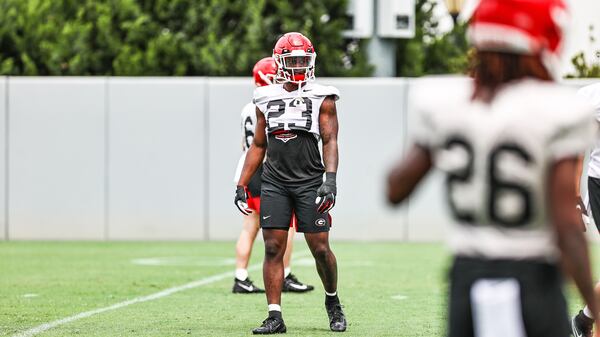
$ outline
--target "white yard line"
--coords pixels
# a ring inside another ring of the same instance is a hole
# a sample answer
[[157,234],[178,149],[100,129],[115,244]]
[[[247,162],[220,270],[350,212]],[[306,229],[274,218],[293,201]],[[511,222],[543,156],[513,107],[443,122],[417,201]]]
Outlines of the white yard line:
[[[150,301],[162,298],[182,291],[199,287],[220,281],[224,279],[232,277],[235,274],[231,271],[229,272],[221,273],[178,286],[166,289],[156,293],[121,302],[110,306],[88,311],[40,325],[22,332],[13,336],[14,337],[30,337],[59,326],[75,321],[102,313],[118,309],[134,304]],[[302,251],[304,252],[294,253],[294,257],[301,257],[309,255],[309,251]],[[262,265],[262,263],[249,266],[248,270],[254,270],[259,269]]]

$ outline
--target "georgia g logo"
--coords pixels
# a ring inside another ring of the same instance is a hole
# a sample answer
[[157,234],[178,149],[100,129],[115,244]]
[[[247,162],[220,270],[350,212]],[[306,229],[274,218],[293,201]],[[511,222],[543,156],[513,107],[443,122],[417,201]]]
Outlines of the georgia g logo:
[[322,227],[326,225],[326,220],[322,218],[320,218],[316,220],[315,223],[316,226]]

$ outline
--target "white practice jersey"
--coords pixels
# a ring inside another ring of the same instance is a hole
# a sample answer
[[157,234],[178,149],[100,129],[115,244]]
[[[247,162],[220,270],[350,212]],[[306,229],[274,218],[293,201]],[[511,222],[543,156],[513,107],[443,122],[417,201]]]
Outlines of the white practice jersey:
[[310,132],[319,139],[320,137],[319,122],[319,113],[321,104],[327,96],[334,96],[336,100],[339,98],[339,91],[335,87],[319,85],[313,82],[308,82],[302,89],[299,97],[298,91],[289,92],[284,89],[282,84],[278,84],[260,87],[256,88],[254,94],[254,102],[259,109],[264,114],[267,123],[266,128],[267,134],[278,131],[285,130],[298,130]]
[[255,105],[252,103],[247,103],[243,108],[241,114],[241,126],[242,146],[243,152],[238,162],[234,178],[234,182],[237,183],[239,180],[247,152],[251,144],[252,144],[255,132],[256,122],[256,114]]
[[[582,88],[578,92],[578,96],[583,99],[589,102],[594,107],[595,111],[595,117],[598,122],[600,122],[600,83],[596,83]],[[592,148],[587,172],[589,176],[600,179],[600,138],[596,138],[595,142],[595,146]]]
[[430,149],[434,165],[447,174],[447,197],[451,211],[458,224],[452,226],[449,237],[450,248],[456,255],[500,259],[527,259],[555,261],[558,255],[553,229],[550,222],[547,201],[549,168],[558,160],[582,154],[595,136],[596,128],[591,107],[577,98],[573,90],[551,83],[527,80],[510,85],[498,93],[491,104],[471,100],[473,88],[470,81],[461,82],[451,78],[439,79],[430,78],[420,81],[412,96],[417,122],[415,130],[415,142]]

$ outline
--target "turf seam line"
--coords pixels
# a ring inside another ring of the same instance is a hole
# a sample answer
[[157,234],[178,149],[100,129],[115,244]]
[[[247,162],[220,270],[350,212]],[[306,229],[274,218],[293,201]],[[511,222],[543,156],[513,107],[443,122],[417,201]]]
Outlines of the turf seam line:
[[210,241],[210,205],[210,193],[209,193],[211,181],[210,180],[210,157],[211,153],[210,146],[210,136],[211,132],[210,127],[210,117],[209,113],[210,105],[210,78],[205,77],[203,94],[204,102],[203,110],[204,116],[204,128],[203,132],[204,136],[203,141],[204,145],[203,152],[203,159],[204,181],[203,202],[204,212],[203,216],[204,228],[203,227],[204,240]]
[[103,168],[104,172],[103,197],[104,201],[103,216],[104,216],[103,223],[103,232],[104,240],[108,241],[110,237],[110,181],[111,183],[110,174],[110,156],[111,152],[110,145],[110,130],[111,132],[110,125],[111,120],[110,111],[110,100],[111,80],[108,76],[104,78],[104,128],[103,133],[104,139]]
[[[133,304],[151,301],[158,299],[183,291],[199,287],[220,281],[234,276],[234,270],[207,277],[178,286],[169,288],[153,294],[134,298],[133,299],[117,303],[110,306],[83,312],[64,318],[43,324],[14,335],[12,337],[30,337],[41,333],[56,327],[75,321],[92,316],[106,312],[122,308]],[[259,263],[249,266],[248,270],[256,270],[262,268],[262,263]],[[295,258],[302,257],[309,255],[308,251],[294,253]]]
[[9,216],[9,192],[10,184],[9,180],[10,176],[10,128],[10,78],[8,75],[5,79],[5,115],[4,126],[5,136],[4,134],[5,147],[4,160],[5,170],[3,179],[4,179],[4,195],[4,220],[4,240],[9,241],[10,239]]

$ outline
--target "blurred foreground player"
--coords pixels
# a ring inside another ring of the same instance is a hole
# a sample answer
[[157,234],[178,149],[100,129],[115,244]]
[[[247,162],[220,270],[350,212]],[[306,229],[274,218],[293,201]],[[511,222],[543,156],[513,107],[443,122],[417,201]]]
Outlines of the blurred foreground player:
[[[259,229],[260,192],[261,184],[262,164],[248,183],[248,207],[255,211],[244,217],[242,230],[236,245],[236,268],[233,289],[233,293],[264,293],[263,289],[255,286],[248,276],[247,268],[251,254],[253,244]],[[242,144],[243,153],[236,169],[235,183],[239,180],[246,153],[252,143],[255,131],[256,121],[255,104],[249,103],[242,109],[241,120]],[[315,289],[310,285],[302,284],[291,272],[290,262],[295,230],[292,220],[288,236],[287,247],[284,256],[284,276],[283,291],[296,292],[306,292]],[[253,78],[257,87],[273,84],[277,73],[277,65],[272,57],[265,57],[257,62],[253,69]]]
[[[335,205],[338,158],[337,136],[338,124],[335,102],[340,94],[337,89],[313,83],[314,77],[316,53],[310,40],[299,33],[287,33],[278,40],[273,51],[273,56],[278,66],[278,80],[284,83],[256,88],[254,95],[257,119],[256,133],[247,155],[236,191],[235,203],[242,213],[249,213],[247,188],[252,176],[266,157],[263,167],[261,194],[261,225],[265,246],[265,256],[263,270],[269,313],[268,317],[261,326],[253,330],[253,334],[270,334],[287,332],[281,313],[281,290],[283,274],[283,258],[291,218],[294,213],[297,220],[297,231],[304,233],[306,241],[315,259],[318,273],[326,291],[325,305],[330,324],[330,329],[334,331],[346,331],[346,321],[337,293],[337,261],[330,248],[328,234],[331,224],[330,209]],[[319,150],[319,141],[323,142],[323,160]]]
[[566,304],[562,291],[561,263],[574,280],[585,302],[595,315],[598,306],[594,295],[586,241],[581,230],[581,217],[576,208],[577,192],[573,183],[578,156],[586,150],[596,131],[591,107],[575,99],[575,93],[552,82],[552,65],[560,50],[567,13],[562,0],[481,0],[471,20],[468,35],[477,52],[472,84],[461,86],[447,80],[427,81],[411,95],[418,118],[414,144],[403,161],[395,166],[389,176],[388,199],[395,204],[405,200],[434,165],[445,172],[449,206],[457,223],[451,228],[449,243],[455,259],[450,273],[448,336],[453,337],[485,336],[490,337],[567,337],[570,333]]
[[[591,152],[587,170],[588,180],[586,203],[579,198],[580,202],[579,206],[584,216],[588,216],[590,211],[597,228],[600,232],[600,138],[596,138],[594,147]],[[594,315],[587,305],[571,320],[572,332],[575,337],[591,337],[594,320]],[[580,89],[577,95],[586,100],[595,108],[596,121],[600,123],[600,83],[596,83]],[[595,289],[596,293],[600,294],[600,283],[597,283]],[[583,167],[583,156],[580,161],[580,167]],[[580,177],[579,173],[576,177]]]

